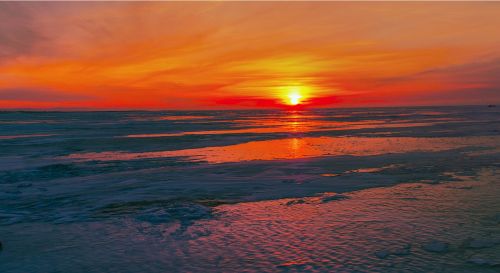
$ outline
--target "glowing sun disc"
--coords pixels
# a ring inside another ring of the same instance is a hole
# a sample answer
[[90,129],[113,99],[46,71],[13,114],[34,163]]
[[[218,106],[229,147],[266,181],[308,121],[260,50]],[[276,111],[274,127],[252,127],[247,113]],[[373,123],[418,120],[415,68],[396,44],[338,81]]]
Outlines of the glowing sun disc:
[[300,103],[302,96],[300,94],[296,93],[292,93],[288,95],[289,99],[289,104],[292,105],[298,105]]

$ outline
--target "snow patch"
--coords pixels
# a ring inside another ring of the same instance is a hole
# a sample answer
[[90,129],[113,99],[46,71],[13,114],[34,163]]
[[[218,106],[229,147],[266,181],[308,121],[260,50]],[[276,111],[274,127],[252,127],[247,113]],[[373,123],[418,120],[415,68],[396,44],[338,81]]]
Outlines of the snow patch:
[[434,240],[423,245],[422,248],[427,251],[430,252],[441,253],[445,253],[449,251],[449,245],[448,243]]
[[479,256],[476,256],[472,257],[466,262],[471,263],[476,265],[487,266],[500,266],[500,262],[498,261],[493,260],[485,258]]
[[381,259],[384,259],[390,256],[391,255],[399,256],[403,256],[411,254],[411,250],[412,246],[411,244],[407,244],[402,247],[398,247],[390,249],[386,249],[378,251],[375,252],[375,256]]
[[326,196],[321,198],[321,203],[325,203],[333,201],[337,201],[342,200],[349,199],[350,197],[346,195],[340,194],[336,194],[334,195]]

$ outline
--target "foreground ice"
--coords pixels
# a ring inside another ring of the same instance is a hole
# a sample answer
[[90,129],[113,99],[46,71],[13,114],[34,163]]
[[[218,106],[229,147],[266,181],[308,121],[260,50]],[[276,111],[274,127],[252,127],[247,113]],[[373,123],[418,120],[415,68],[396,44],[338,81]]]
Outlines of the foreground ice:
[[[187,205],[178,209],[148,210],[102,221],[78,222],[63,224],[42,223],[18,224],[0,228],[4,243],[4,250],[0,257],[0,271],[8,273],[24,272],[234,272],[242,269],[246,272],[306,271],[311,272],[469,272],[488,273],[498,272],[500,245],[489,242],[500,235],[500,228],[493,219],[500,207],[499,169],[491,169],[459,182],[451,182],[460,185],[475,185],[470,191],[451,188],[446,184],[406,184],[389,187],[363,190],[346,194],[347,198],[333,202],[322,202],[323,196],[243,203],[217,206],[210,214],[199,205]],[[172,222],[166,218],[174,214],[183,214],[182,220]]]

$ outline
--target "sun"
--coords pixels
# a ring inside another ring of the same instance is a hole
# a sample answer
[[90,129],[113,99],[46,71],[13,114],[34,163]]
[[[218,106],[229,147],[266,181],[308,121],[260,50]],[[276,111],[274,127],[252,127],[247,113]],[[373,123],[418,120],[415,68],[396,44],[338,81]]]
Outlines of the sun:
[[301,93],[301,88],[297,86],[292,86],[287,88],[286,93],[287,101],[286,99],[287,104],[294,106],[300,104],[303,98],[302,91]]
[[292,105],[298,105],[300,103],[302,96],[300,94],[296,93],[292,93],[288,95],[289,99],[289,104]]
[[292,107],[298,106],[309,105],[309,99],[311,95],[313,88],[307,85],[298,83],[299,84],[283,85],[276,88],[276,95],[281,101],[282,105],[287,106],[294,106]]

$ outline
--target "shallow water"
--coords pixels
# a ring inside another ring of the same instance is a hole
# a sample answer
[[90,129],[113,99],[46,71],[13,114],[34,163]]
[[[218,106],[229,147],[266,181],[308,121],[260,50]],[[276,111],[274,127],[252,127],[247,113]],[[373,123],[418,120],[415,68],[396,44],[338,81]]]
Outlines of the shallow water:
[[[280,272],[497,272],[500,251],[498,247],[500,202],[498,187],[500,112],[497,108],[471,107],[381,108],[296,111],[91,112],[0,112],[0,241],[4,244],[0,254],[0,272]],[[434,253],[425,249],[434,239],[450,245],[444,253]]]

